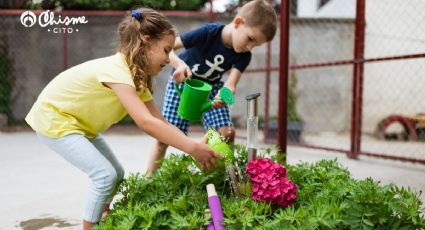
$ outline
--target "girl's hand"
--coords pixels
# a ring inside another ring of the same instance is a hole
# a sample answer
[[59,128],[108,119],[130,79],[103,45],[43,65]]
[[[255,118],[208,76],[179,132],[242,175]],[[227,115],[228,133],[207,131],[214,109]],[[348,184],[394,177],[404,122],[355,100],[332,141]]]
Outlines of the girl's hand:
[[192,75],[190,69],[186,63],[178,65],[173,74],[173,77],[174,81],[178,84],[184,82],[184,81],[186,78],[191,79]]
[[220,160],[224,160],[224,158],[220,155],[209,148],[209,146],[204,143],[204,139],[200,142],[198,144],[197,142],[193,152],[189,153],[189,154],[193,156],[198,163],[200,164],[201,170],[201,171],[205,171],[205,167],[209,172],[213,167],[217,168],[218,166],[214,158],[219,158]]

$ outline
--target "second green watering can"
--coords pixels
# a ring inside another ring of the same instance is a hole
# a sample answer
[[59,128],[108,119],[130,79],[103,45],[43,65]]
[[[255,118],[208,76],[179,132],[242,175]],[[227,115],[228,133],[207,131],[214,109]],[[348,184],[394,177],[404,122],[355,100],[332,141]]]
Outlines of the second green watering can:
[[[207,139],[206,144],[213,150],[224,158],[224,161],[219,160],[218,158],[214,158],[216,162],[219,167],[218,168],[222,170],[225,169],[226,163],[228,163],[232,164],[235,160],[234,154],[232,149],[222,138],[219,132],[218,132],[212,128],[209,128],[207,132]],[[200,166],[199,164],[195,159],[194,161],[196,165],[200,170]]]
[[[182,118],[191,121],[200,121],[204,112],[210,108],[211,108],[213,101],[207,99],[212,90],[212,86],[209,84],[200,80],[192,79],[187,79],[184,83],[183,90],[179,89],[177,83],[175,86],[177,92],[180,97],[180,100],[178,110],[178,115]],[[213,100],[222,100],[227,105],[232,105],[234,101],[234,96],[230,89],[226,87],[222,87],[220,90],[220,97]]]

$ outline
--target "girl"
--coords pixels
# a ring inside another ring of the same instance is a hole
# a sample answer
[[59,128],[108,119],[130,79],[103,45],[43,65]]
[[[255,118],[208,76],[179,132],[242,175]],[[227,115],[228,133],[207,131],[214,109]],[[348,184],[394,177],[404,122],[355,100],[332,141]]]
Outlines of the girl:
[[120,45],[115,55],[86,62],[71,68],[61,73],[49,83],[41,93],[26,118],[27,123],[35,130],[39,139],[72,164],[87,174],[92,182],[86,203],[83,219],[83,229],[91,229],[93,224],[99,222],[103,209],[107,210],[115,191],[124,175],[124,170],[100,134],[112,125],[120,120],[128,113],[139,127],[159,141],[175,147],[193,156],[200,164],[202,169],[206,168],[210,170],[212,166],[217,167],[214,158],[224,159],[212,150],[203,141],[198,143],[186,137],[183,133],[173,126],[167,123],[153,102],[151,93],[153,77],[159,73],[164,66],[170,62],[169,53],[173,48],[175,40],[175,34],[172,26],[164,16],[152,9],[140,8],[125,17],[119,26]]

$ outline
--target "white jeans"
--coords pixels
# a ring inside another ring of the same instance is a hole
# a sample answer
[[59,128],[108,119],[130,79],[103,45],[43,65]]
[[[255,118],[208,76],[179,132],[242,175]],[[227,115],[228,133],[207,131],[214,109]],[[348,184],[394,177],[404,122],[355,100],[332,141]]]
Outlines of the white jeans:
[[38,138],[56,152],[73,165],[87,174],[92,181],[90,189],[87,195],[83,219],[89,222],[96,223],[100,220],[105,203],[110,203],[116,191],[124,176],[124,170],[101,135],[99,135],[92,139],[89,139],[80,134],[72,134],[59,138],[53,138],[47,137],[39,133],[37,133]]

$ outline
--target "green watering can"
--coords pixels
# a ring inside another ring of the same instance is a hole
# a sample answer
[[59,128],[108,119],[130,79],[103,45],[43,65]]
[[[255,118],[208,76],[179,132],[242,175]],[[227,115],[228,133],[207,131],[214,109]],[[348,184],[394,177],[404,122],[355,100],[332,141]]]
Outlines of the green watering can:
[[[224,157],[224,162],[215,157],[215,160],[220,169],[224,169],[225,167],[225,163],[232,163],[235,159],[234,154],[232,150],[228,145],[222,138],[219,132],[218,132],[212,128],[209,128],[207,134],[207,142],[206,144],[213,150],[219,154]],[[199,164],[195,159],[194,161],[198,168],[200,168]]]
[[[182,118],[191,121],[200,121],[204,112],[211,108],[213,101],[208,100],[208,96],[212,90],[212,86],[209,84],[200,80],[194,79],[187,79],[184,83],[183,90],[179,89],[177,83],[175,86],[177,92],[181,99],[179,104],[178,111],[178,115]],[[224,101],[226,105],[232,105],[234,101],[234,96],[231,90],[225,86],[220,89],[220,97],[213,100],[220,100]]]

